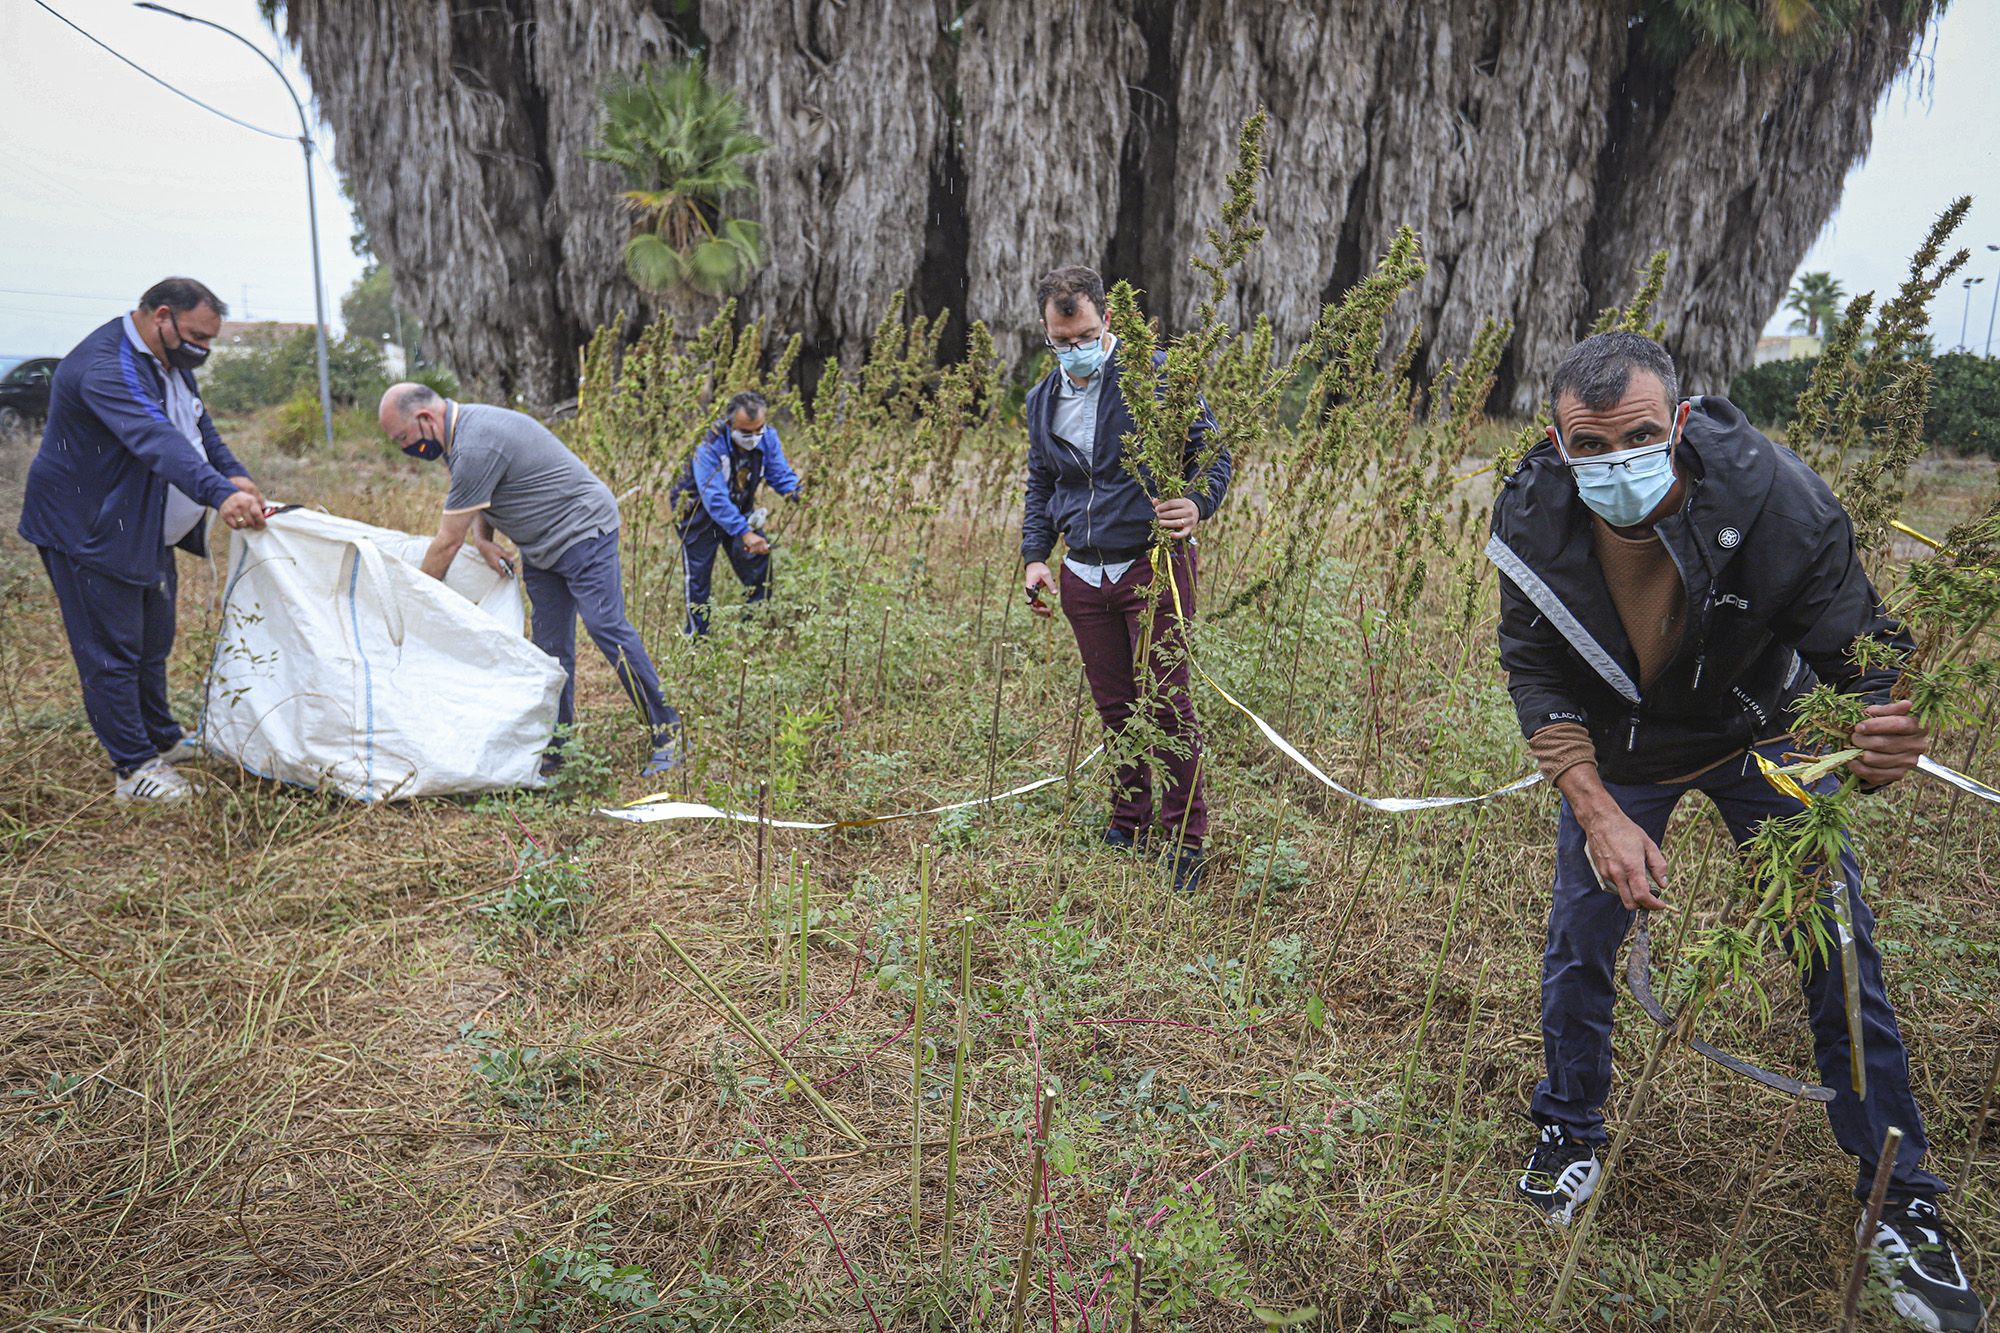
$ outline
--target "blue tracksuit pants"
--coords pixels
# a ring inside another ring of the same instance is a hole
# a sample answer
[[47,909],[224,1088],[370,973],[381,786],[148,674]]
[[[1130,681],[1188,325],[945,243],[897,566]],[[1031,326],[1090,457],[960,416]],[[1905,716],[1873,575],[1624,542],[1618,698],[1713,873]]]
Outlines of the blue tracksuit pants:
[[574,721],[576,621],[580,617],[588,634],[613,667],[626,692],[649,723],[656,746],[681,725],[678,712],[666,703],[655,667],[627,615],[622,587],[617,530],[575,543],[545,570],[522,558],[521,574],[532,605],[531,640],[543,651],[559,661],[568,677],[559,703],[558,726],[567,726]]
[[729,537],[706,513],[697,513],[683,527],[687,613],[685,632],[691,635],[704,635],[708,632],[712,574],[718,550],[725,551],[737,578],[748,590],[745,600],[749,604],[763,600],[768,595],[769,554],[751,555],[744,550],[741,539]]
[[[1538,1122],[1559,1124],[1580,1140],[1601,1144],[1607,1139],[1601,1109],[1610,1092],[1616,956],[1632,919],[1615,892],[1601,889],[1586,855],[1584,834],[1566,800],[1559,815],[1556,877],[1543,966],[1542,1013],[1546,1074],[1537,1087],[1530,1110]],[[1856,1196],[1866,1199],[1886,1130],[1893,1124],[1905,1131],[1890,1189],[1898,1197],[1941,1193],[1945,1184],[1919,1165],[1927,1147],[1920,1114],[1911,1091],[1907,1057],[1891,1003],[1885,994],[1880,956],[1872,940],[1874,918],[1860,895],[1861,870],[1849,846],[1839,862],[1850,891],[1862,1003],[1867,1095],[1858,1099],[1851,1090],[1848,1031],[1838,946],[1807,970],[1801,981],[1821,1081],[1837,1093],[1827,1106],[1831,1129],[1841,1148],[1859,1162]],[[1799,803],[1770,787],[1747,755],[1682,784],[1604,784],[1622,811],[1659,844],[1670,816],[1683,794],[1697,788],[1713,801],[1738,845],[1748,842],[1761,819],[1797,814]],[[1778,759],[1783,743],[1765,747],[1767,757]],[[1840,779],[1828,775],[1818,789],[1831,790]]]
[[82,689],[87,717],[97,738],[121,777],[175,745],[184,733],[169,709],[167,663],[176,635],[177,573],[173,548],[161,546],[157,579],[145,586],[124,582],[79,564],[55,548],[38,548],[56,596]]

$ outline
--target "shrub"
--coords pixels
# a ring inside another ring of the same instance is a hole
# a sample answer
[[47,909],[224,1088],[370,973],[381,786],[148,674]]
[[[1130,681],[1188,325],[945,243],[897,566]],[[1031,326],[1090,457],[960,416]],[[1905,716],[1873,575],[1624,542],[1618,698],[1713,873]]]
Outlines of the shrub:
[[1965,453],[2000,457],[2000,359],[1963,353],[1950,353],[1934,358],[1931,397],[1925,419],[1925,436],[1931,443]]
[[303,389],[285,400],[278,410],[271,432],[272,441],[281,452],[293,457],[303,456],[322,433],[322,419],[316,391]]
[[1787,423],[1794,418],[1796,401],[1810,379],[1815,362],[1813,358],[1795,358],[1768,362],[1750,368],[1737,375],[1730,385],[1727,396],[1755,425],[1766,428]]
[[[231,349],[218,357],[203,379],[202,390],[211,408],[237,414],[279,404],[300,393],[317,397],[317,370],[314,332],[306,328],[277,343]],[[357,403],[379,393],[386,383],[381,350],[365,340],[346,337],[328,343],[329,390],[336,406]]]

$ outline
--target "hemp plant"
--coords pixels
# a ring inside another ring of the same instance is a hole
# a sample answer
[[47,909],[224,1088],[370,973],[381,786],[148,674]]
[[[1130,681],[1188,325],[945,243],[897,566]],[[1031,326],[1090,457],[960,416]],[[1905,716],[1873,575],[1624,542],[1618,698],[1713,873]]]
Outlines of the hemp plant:
[[[1896,297],[1886,304],[1864,350],[1863,326],[1874,295],[1858,295],[1830,339],[1801,397],[1790,439],[1800,454],[1827,475],[1853,520],[1856,546],[1865,552],[1878,546],[1903,499],[1906,474],[1925,446],[1921,428],[1931,389],[1928,367],[1919,356],[1929,300],[1966,259],[1965,250],[1940,262],[1943,246],[1965,215],[1969,201],[1961,198],[1934,223]],[[1821,683],[1793,704],[1797,763],[1767,767],[1767,778],[1802,804],[1797,814],[1761,822],[1748,847],[1753,881],[1762,891],[1748,924],[1749,939],[1710,932],[1696,944],[1696,967],[1740,978],[1752,969],[1766,939],[1783,940],[1800,972],[1827,963],[1836,946],[1840,951],[1850,1037],[1851,1083],[1858,1095],[1866,1090],[1850,885],[1839,868],[1862,779],[1847,771],[1833,790],[1813,796],[1808,790],[1859,756],[1848,740],[1865,715],[1866,700]],[[1916,646],[1914,650],[1868,635],[1850,645],[1849,658],[1860,670],[1897,670],[1893,699],[1910,701],[1916,722],[1938,735],[1968,720],[1976,693],[2000,678],[2000,669],[1984,652],[1982,634],[2000,609],[2000,499],[1979,518],[1953,529],[1935,557],[1909,567],[1902,588],[1886,600]]]

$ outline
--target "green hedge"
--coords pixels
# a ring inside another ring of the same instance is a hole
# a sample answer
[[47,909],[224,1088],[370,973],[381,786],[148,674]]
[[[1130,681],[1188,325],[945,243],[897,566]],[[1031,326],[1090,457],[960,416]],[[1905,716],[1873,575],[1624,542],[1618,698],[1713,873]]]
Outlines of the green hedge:
[[[211,368],[203,374],[201,388],[209,405],[220,412],[239,413],[281,404],[302,392],[317,397],[315,338],[312,330],[302,330],[272,345],[229,350],[215,358]],[[329,391],[336,405],[349,405],[366,400],[387,386],[381,349],[366,340],[345,337],[328,343]]]
[[[2000,359],[1964,353],[1948,353],[1930,358],[1933,375],[1931,398],[1925,421],[1925,436],[1930,445],[1962,453],[2000,457]],[[1816,361],[1806,358],[1768,362],[1742,372],[1731,384],[1728,397],[1755,423],[1763,427],[1783,426],[1793,419],[1795,402],[1809,379]]]

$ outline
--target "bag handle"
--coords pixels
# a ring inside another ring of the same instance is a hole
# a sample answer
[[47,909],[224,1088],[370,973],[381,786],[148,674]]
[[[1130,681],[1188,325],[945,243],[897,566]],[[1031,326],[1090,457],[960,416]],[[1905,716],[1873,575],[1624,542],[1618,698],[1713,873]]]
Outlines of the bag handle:
[[357,570],[365,572],[378,597],[392,644],[400,649],[404,645],[405,625],[400,600],[393,595],[382,554],[372,541],[356,537],[345,542],[354,554]]

